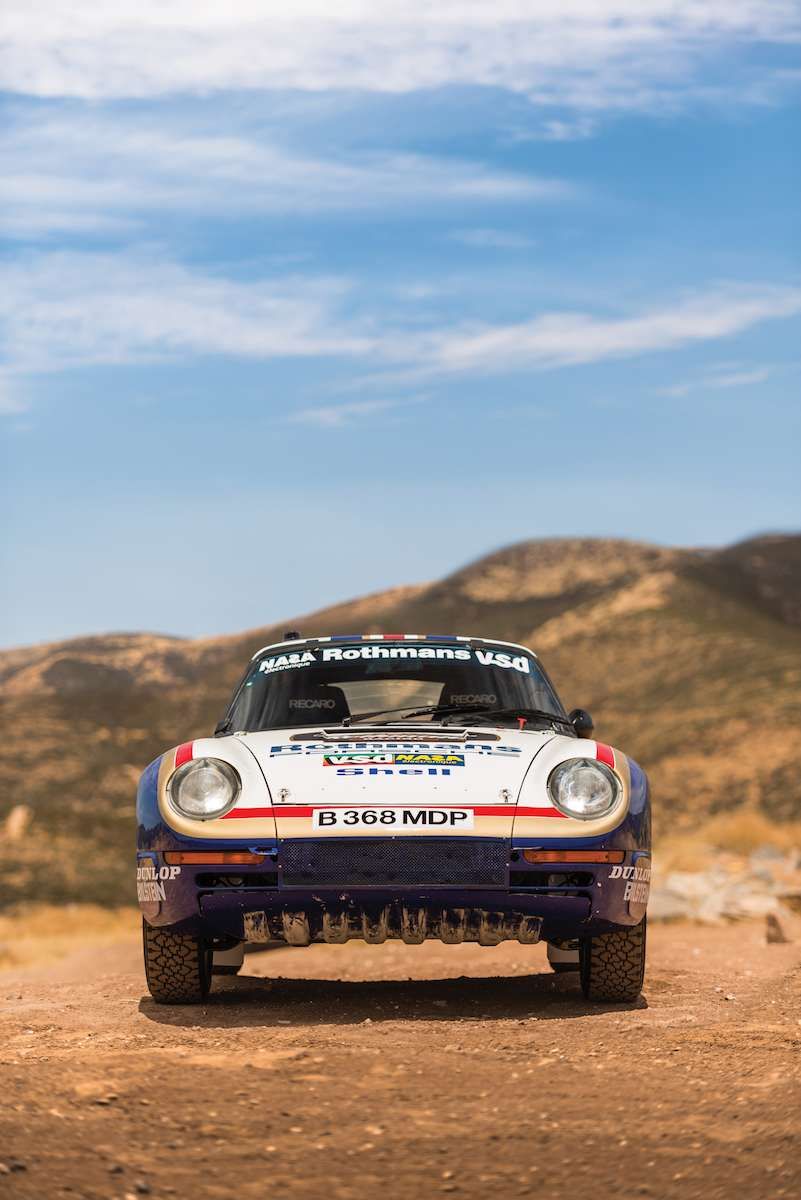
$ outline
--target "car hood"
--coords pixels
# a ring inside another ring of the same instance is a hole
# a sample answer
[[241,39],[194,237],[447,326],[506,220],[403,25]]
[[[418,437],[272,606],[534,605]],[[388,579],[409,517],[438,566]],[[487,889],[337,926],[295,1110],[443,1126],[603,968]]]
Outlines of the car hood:
[[[429,835],[542,838],[587,837],[613,829],[628,810],[629,770],[627,757],[609,746],[548,731],[424,726],[399,728],[372,726],[368,729],[312,728],[236,734],[186,743],[163,756],[159,772],[159,803],[164,820],[179,832],[192,837],[242,839],[254,844],[272,838]],[[234,806],[219,817],[199,823],[177,814],[166,798],[167,780],[180,762],[204,756],[222,758],[237,770],[243,786]],[[619,803],[605,817],[590,821],[569,818],[554,806],[548,790],[548,778],[556,766],[570,758],[602,757],[616,772],[622,785]]]
[[[491,836],[509,836],[524,780],[533,760],[555,736],[550,730],[529,732],[455,729],[409,730],[373,727],[368,730],[338,731],[305,730],[288,735],[250,734],[242,739],[259,763],[268,786],[279,837],[365,834],[365,826],[359,821],[352,830],[338,822],[329,829],[321,829],[314,810],[364,809],[423,808],[443,810],[468,809],[472,815],[463,832]],[[435,823],[419,832],[443,832]]]
[[[555,735],[550,731],[484,731],[448,728],[422,732],[373,727],[368,731],[305,730],[282,739],[274,733],[248,734],[245,743],[260,763],[275,803],[283,789],[289,789],[296,803],[314,801],[349,802],[359,798],[380,803],[413,797],[418,800],[439,796],[458,802],[480,796],[487,802],[505,793],[504,802],[516,802],[526,773],[534,757]],[[403,797],[398,795],[402,783]]]

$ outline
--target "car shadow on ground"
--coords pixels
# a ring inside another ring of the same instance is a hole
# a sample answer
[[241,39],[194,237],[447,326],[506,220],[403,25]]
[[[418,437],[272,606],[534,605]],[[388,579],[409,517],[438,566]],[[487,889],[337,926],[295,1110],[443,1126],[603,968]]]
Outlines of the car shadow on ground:
[[644,997],[627,1004],[587,1003],[580,992],[578,971],[555,975],[548,973],[494,977],[360,981],[312,978],[258,978],[246,976],[217,980],[207,1001],[201,1006],[173,1006],[157,1004],[149,997],[141,998],[139,1012],[154,1022],[178,1027],[231,1028],[287,1025],[292,1026],[356,1025],[366,1023],[430,1021],[463,1022],[516,1019],[521,1021],[584,1018],[609,1012],[648,1008]]

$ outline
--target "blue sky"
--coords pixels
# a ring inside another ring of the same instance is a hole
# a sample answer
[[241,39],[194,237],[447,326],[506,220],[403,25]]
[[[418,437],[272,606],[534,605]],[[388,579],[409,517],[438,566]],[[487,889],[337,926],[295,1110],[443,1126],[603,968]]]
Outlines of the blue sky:
[[419,4],[298,0],[289,8],[246,0],[224,6],[142,0],[137,4],[7,0],[2,21],[0,323],[0,423],[4,472],[2,645],[124,628],[208,635],[260,625],[377,588],[438,577],[488,549],[528,536],[615,535],[675,544],[715,544],[799,524],[801,244],[798,146],[801,16],[786,0],[514,1]]

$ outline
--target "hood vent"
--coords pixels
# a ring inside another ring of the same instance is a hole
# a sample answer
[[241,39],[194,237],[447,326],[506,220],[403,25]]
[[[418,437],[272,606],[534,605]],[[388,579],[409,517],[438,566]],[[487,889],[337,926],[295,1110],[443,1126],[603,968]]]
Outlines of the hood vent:
[[462,743],[466,741],[476,741],[495,742],[500,741],[500,735],[481,729],[462,729],[456,730],[451,726],[441,726],[405,724],[397,727],[383,726],[373,726],[366,728],[360,724],[356,726],[342,726],[331,729],[322,729],[290,735],[289,742],[318,741],[329,741],[353,743],[369,742],[402,741],[420,743],[428,741],[439,743],[443,742]]

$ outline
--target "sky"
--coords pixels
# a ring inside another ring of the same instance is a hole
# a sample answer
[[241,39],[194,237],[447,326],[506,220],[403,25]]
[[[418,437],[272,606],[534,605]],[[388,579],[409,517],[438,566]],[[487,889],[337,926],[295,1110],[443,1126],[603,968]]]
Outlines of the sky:
[[781,0],[441,0],[434,6],[388,0],[231,0],[223,5],[191,0],[5,0],[0,15],[0,415],[2,498],[0,646],[123,629],[205,636],[264,625],[385,586],[435,579],[493,548],[529,537],[617,536],[669,544],[716,546],[760,532],[801,528],[801,157],[801,7]]

